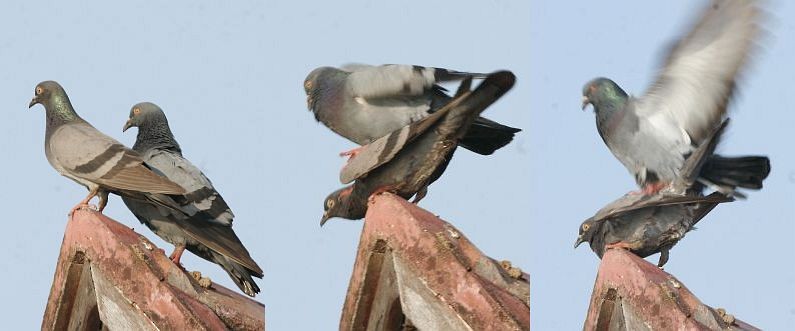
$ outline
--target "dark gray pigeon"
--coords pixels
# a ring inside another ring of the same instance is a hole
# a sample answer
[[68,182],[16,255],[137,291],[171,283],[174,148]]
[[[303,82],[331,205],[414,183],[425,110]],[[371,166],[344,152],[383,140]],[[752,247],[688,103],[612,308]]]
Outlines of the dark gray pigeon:
[[[331,67],[323,67],[313,70],[306,78],[304,84],[309,109],[314,113],[316,119],[340,135],[360,145],[365,145],[396,130],[426,117],[450,101],[450,97],[438,83],[461,80],[468,77],[483,78],[484,74],[460,72],[445,69],[405,65],[386,65],[380,66],[358,65],[350,65],[339,69]],[[509,143],[520,129],[509,127],[478,116],[473,122],[466,135],[461,138],[460,146],[479,154],[488,155]],[[355,155],[358,148],[340,155]]]
[[129,149],[114,139],[100,132],[78,115],[73,108],[65,91],[56,81],[46,81],[38,84],[35,89],[35,94],[29,105],[42,104],[46,112],[45,155],[52,167],[62,175],[88,188],[90,194],[69,211],[71,216],[76,209],[86,208],[93,197],[99,196],[98,211],[102,212],[107,203],[108,194],[112,192],[121,196],[150,202],[166,208],[178,208],[167,195],[172,194],[180,195],[185,193],[185,189],[173,182],[154,173],[146,166],[138,153]]
[[260,291],[252,277],[263,278],[263,271],[252,258],[232,229],[233,213],[207,177],[189,161],[182,156],[182,152],[172,133],[165,115],[157,105],[146,101],[133,106],[123,131],[131,127],[138,127],[137,139],[133,149],[141,154],[147,165],[162,176],[184,187],[188,192],[183,196],[173,198],[181,207],[181,212],[175,212],[152,203],[123,197],[124,202],[136,217],[162,239],[174,245],[175,249],[170,257],[178,266],[182,253],[186,248],[197,256],[221,266],[241,290],[252,297]]
[[[657,80],[641,98],[631,97],[609,78],[597,78],[587,83],[583,90],[583,109],[589,104],[593,104],[598,132],[610,150],[633,175],[646,194],[652,194],[668,187],[680,174],[683,162],[725,118],[727,106],[735,89],[735,80],[749,57],[759,30],[760,11],[755,1],[739,0],[711,2],[686,37],[679,41],[670,52]],[[698,181],[728,195],[733,195],[737,187],[759,189],[769,170],[769,160],[762,156],[730,158],[714,156],[704,168],[710,174],[702,173]],[[736,181],[735,177],[743,177],[743,181]]]
[[607,249],[616,248],[626,249],[641,257],[646,257],[656,253],[661,253],[658,264],[660,268],[668,261],[670,249],[705,216],[720,203],[734,201],[720,193],[716,192],[708,196],[694,195],[688,196],[665,194],[645,195],[629,194],[609,204],[595,215],[583,222],[580,228],[575,248],[583,242],[588,242],[592,250],[601,258]]
[[415,122],[362,147],[358,155],[350,160],[341,173],[341,180],[344,184],[355,180],[354,184],[333,192],[324,201],[324,214],[321,220],[321,227],[329,218],[336,217],[351,219],[359,219],[365,216],[369,196],[383,192],[392,192],[406,199],[414,197],[414,203],[418,202],[426,195],[428,186],[440,177],[446,168],[462,136],[466,135],[467,130],[480,113],[512,88],[516,77],[511,72],[501,71],[489,75],[474,91],[470,91],[471,79],[465,80],[453,100],[433,114],[419,121]]

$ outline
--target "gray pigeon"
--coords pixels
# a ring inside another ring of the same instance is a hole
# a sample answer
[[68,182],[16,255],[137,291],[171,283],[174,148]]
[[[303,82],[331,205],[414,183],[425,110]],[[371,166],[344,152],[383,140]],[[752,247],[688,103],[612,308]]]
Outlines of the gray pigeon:
[[583,242],[589,242],[591,249],[601,258],[607,249],[616,248],[624,248],[641,257],[645,257],[657,253],[661,254],[658,264],[660,268],[668,261],[670,249],[705,216],[720,203],[734,201],[720,193],[716,192],[708,196],[659,194],[649,195],[629,194],[609,204],[595,215],[583,222],[579,230],[579,235],[575,244],[575,248]]
[[719,203],[728,202],[734,200],[717,191],[706,197],[703,196],[704,185],[697,181],[699,174],[711,173],[711,169],[705,169],[714,159],[714,151],[724,130],[728,124],[728,119],[706,135],[702,144],[695,148],[681,167],[680,176],[671,183],[673,190],[684,194],[657,193],[652,195],[629,194],[607,205],[581,225],[575,247],[584,242],[589,242],[593,251],[601,258],[605,250],[611,248],[624,248],[644,258],[660,251],[661,255],[658,266],[662,267],[667,262],[670,249],[708,213]]
[[197,256],[221,266],[241,290],[252,297],[260,291],[252,276],[262,278],[264,272],[251,257],[232,229],[233,213],[207,177],[189,161],[182,156],[182,152],[172,133],[165,115],[157,105],[145,101],[133,106],[123,131],[131,127],[138,127],[137,139],[133,149],[141,154],[147,165],[162,176],[184,187],[188,192],[182,197],[173,198],[182,207],[180,213],[168,210],[150,202],[123,197],[124,202],[135,216],[161,238],[176,246],[171,258],[178,266],[182,253],[186,248]]
[[90,194],[69,211],[71,216],[76,209],[88,207],[89,200],[99,195],[98,211],[102,212],[107,203],[108,193],[114,193],[126,197],[154,203],[162,207],[175,209],[179,207],[166,195],[180,195],[185,193],[185,189],[173,182],[154,173],[146,166],[138,153],[129,149],[114,139],[102,133],[80,117],[74,110],[65,91],[56,81],[46,81],[38,84],[35,89],[35,94],[29,105],[42,104],[46,112],[45,153],[48,161],[60,174],[88,188]]
[[392,192],[406,199],[414,196],[414,203],[418,202],[426,195],[428,186],[440,177],[446,168],[462,136],[466,135],[467,130],[480,113],[512,88],[516,77],[511,72],[501,71],[489,75],[474,91],[470,91],[471,78],[465,80],[453,100],[433,114],[391,133],[363,147],[357,156],[349,161],[341,173],[341,180],[344,184],[355,180],[354,184],[333,192],[324,201],[324,214],[321,220],[321,227],[329,218],[336,217],[351,219],[359,219],[365,216],[369,196],[383,192]]
[[[329,67],[317,68],[308,75],[304,83],[308,107],[314,114],[316,119],[340,135],[360,145],[365,145],[396,130],[426,117],[450,101],[450,97],[438,83],[461,80],[468,77],[483,78],[484,74],[460,72],[445,69],[405,65],[386,65],[380,66],[358,65],[350,65],[340,69]],[[488,155],[509,143],[520,129],[509,127],[478,116],[473,122],[466,135],[461,138],[460,146],[479,154]],[[340,155],[355,155],[358,148]]]
[[[641,98],[631,97],[609,78],[597,78],[587,83],[583,90],[583,109],[589,104],[593,104],[598,132],[610,150],[630,172],[646,194],[652,194],[668,187],[680,174],[683,162],[725,118],[727,106],[735,89],[735,80],[749,57],[759,30],[757,22],[761,17],[755,1],[740,0],[717,1],[708,6],[688,35],[677,43],[670,52],[657,80]],[[759,189],[770,168],[768,157],[759,156],[732,158],[713,156],[697,181],[728,195],[734,195],[736,187]]]

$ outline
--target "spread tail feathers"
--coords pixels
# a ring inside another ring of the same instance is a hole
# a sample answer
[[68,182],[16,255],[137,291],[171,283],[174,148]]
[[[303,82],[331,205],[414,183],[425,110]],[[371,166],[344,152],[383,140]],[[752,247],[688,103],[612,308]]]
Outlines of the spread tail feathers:
[[514,137],[515,133],[520,132],[521,129],[506,126],[482,117],[478,117],[472,124],[465,135],[460,142],[460,146],[465,148],[473,152],[483,155],[490,155],[499,149],[511,142]]
[[757,190],[763,188],[763,181],[768,175],[770,171],[770,162],[768,158],[763,156],[725,157],[718,155],[712,155],[705,163],[700,173],[700,177],[710,182],[715,185],[725,188],[729,188],[733,191],[737,187]]

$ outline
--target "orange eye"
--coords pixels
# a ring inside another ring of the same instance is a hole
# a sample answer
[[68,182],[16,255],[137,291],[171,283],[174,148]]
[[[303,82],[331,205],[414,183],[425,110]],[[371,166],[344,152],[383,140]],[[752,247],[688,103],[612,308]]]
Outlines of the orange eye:
[[138,115],[140,113],[140,109],[138,108],[134,108],[133,110],[133,114],[136,115]]
[[590,225],[586,223],[587,224],[583,224],[582,227],[583,231],[587,231],[586,232],[589,230],[590,226]]
[[311,81],[307,81],[304,83],[304,87],[306,91],[308,91],[312,89],[312,85],[313,85]]
[[38,95],[42,94],[43,93],[43,89],[42,88],[37,86],[35,90],[35,94]]

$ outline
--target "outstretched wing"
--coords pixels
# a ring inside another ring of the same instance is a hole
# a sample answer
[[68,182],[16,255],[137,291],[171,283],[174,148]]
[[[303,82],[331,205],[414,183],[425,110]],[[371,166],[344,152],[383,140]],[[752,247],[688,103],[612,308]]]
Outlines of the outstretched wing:
[[[718,125],[725,114],[728,103],[735,89],[735,80],[754,49],[754,40],[759,31],[758,22],[761,15],[755,1],[747,0],[728,0],[726,1],[713,1],[705,10],[687,36],[680,40],[671,50],[657,80],[637,102],[638,115],[648,119],[649,123],[658,128],[671,128],[666,124],[673,120],[678,128],[686,132],[694,142],[700,142]],[[659,134],[680,135],[680,132],[665,132]]]

